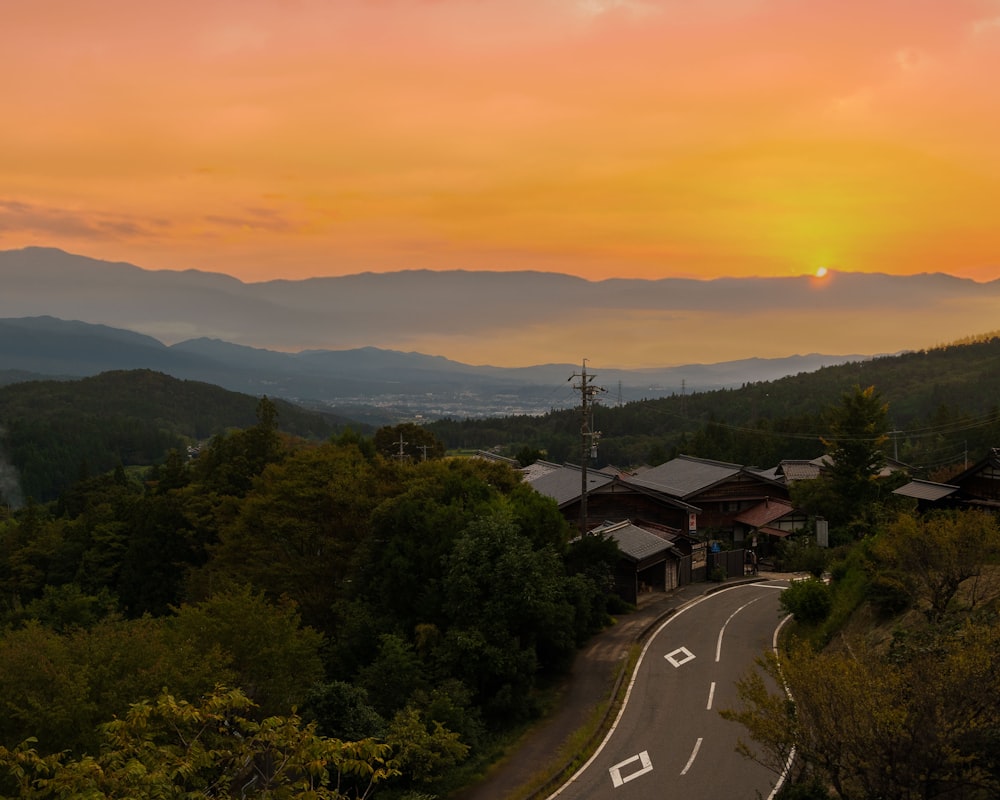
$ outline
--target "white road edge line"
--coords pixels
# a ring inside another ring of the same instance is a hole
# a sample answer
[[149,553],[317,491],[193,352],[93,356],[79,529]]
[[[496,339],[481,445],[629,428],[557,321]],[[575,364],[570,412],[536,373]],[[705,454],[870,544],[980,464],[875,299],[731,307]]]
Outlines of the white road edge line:
[[757,597],[735,610],[726,621],[721,628],[718,637],[715,658],[715,662],[718,663],[721,658],[721,651],[724,634],[728,625],[740,612],[753,603],[761,598]]
[[[783,770],[770,794],[768,795],[767,800],[774,800],[787,779],[796,756],[796,747],[793,745],[790,751]],[[779,651],[779,636],[781,628],[792,619],[792,615],[789,614],[782,620],[773,632],[772,643],[772,648],[776,656],[780,656]],[[786,682],[783,687],[789,700],[795,701]]]
[[693,764],[696,758],[703,740],[703,738],[699,737],[696,742],[693,750],[686,765],[680,773],[682,776],[687,773]]
[[715,690],[716,688],[716,682],[711,682],[706,710],[711,710],[712,708]]
[[559,795],[576,781],[599,756],[615,732],[627,707],[632,689],[647,651],[660,632],[678,617],[685,612],[709,598],[718,596],[726,592],[750,586],[765,588],[778,588],[782,590],[787,587],[774,586],[764,583],[752,583],[748,584],[734,584],[711,594],[703,595],[678,608],[676,612],[668,617],[649,635],[633,669],[630,681],[617,716],[604,738],[593,754],[566,782],[545,799],[551,800]]

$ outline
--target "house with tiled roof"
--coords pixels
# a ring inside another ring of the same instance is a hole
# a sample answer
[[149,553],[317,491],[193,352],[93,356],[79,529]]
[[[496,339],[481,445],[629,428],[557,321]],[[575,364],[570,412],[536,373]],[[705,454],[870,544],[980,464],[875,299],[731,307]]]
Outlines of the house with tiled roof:
[[767,552],[774,543],[808,527],[810,523],[808,516],[789,501],[781,498],[767,498],[734,516],[734,542],[743,544],[753,550]]
[[700,509],[697,521],[700,531],[730,536],[734,531],[734,516],[769,498],[788,500],[788,490],[785,482],[763,471],[731,463],[682,455],[629,479],[630,484],[661,492]]
[[894,490],[893,495],[910,498],[915,501],[918,513],[948,505],[954,505],[960,488],[956,485],[934,482],[921,479],[912,479],[906,484]]
[[991,448],[984,457],[945,483],[937,483],[921,480],[912,480],[895,490],[894,495],[915,499],[918,511],[925,511],[936,508],[958,508],[987,510],[993,513],[1000,513],[1000,448]]
[[607,536],[616,542],[621,556],[615,570],[615,591],[624,600],[634,605],[638,603],[640,595],[648,592],[667,591],[678,586],[679,566],[684,554],[668,539],[627,519],[619,522],[608,522],[594,528],[591,533]]
[[[587,529],[604,521],[642,518],[671,528],[683,530],[696,529],[699,508],[676,497],[660,488],[648,486],[631,475],[612,468],[587,470]],[[526,480],[536,491],[555,500],[566,519],[576,526],[580,524],[583,489],[583,470],[579,466],[566,464],[557,469]]]

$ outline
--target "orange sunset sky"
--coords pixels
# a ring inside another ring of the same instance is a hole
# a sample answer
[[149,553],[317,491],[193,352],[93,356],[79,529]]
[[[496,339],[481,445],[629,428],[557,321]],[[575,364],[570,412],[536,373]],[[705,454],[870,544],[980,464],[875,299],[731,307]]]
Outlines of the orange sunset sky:
[[558,271],[593,279],[805,275],[820,269],[903,274],[939,271],[984,282],[1000,276],[1000,0],[170,0],[3,0],[0,33],[0,250],[39,244],[149,268],[212,270],[250,281],[418,268]]

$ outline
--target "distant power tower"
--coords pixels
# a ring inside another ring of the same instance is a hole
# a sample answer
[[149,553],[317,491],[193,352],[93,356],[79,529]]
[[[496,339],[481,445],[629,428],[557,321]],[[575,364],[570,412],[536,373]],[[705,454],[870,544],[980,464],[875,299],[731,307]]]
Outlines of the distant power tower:
[[572,375],[569,379],[580,378],[579,383],[575,384],[573,388],[581,392],[581,474],[580,529],[581,535],[586,534],[588,522],[587,504],[588,492],[588,464],[589,460],[596,457],[600,432],[591,430],[590,420],[591,408],[598,393],[606,391],[602,387],[594,386],[592,382],[596,376],[587,374],[586,359],[584,359],[581,373]]
[[401,462],[405,461],[408,457],[405,450],[405,446],[410,443],[403,440],[402,434],[401,433],[398,442],[398,451],[395,457]]

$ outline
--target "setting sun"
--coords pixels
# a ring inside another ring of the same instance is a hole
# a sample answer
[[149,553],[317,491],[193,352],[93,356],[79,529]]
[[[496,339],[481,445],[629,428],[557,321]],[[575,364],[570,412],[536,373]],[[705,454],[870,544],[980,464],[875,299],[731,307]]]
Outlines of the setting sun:
[[817,269],[815,273],[815,277],[822,278],[826,276],[828,271],[826,267],[822,266]]

